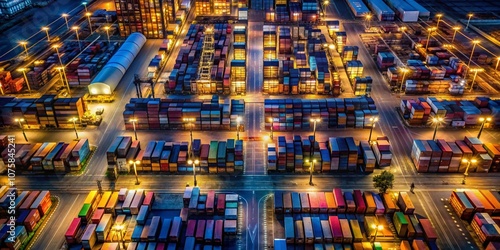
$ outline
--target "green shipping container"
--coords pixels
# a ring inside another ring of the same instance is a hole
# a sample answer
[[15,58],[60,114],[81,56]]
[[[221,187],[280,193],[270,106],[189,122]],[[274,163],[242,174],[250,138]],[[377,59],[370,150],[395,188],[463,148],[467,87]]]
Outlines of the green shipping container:
[[399,237],[404,237],[407,235],[408,231],[408,220],[407,220],[402,212],[395,212],[393,216],[393,223],[397,233]]
[[215,164],[217,163],[217,159],[218,145],[219,144],[218,141],[211,141],[210,144],[210,146],[208,160],[209,163],[213,163]]

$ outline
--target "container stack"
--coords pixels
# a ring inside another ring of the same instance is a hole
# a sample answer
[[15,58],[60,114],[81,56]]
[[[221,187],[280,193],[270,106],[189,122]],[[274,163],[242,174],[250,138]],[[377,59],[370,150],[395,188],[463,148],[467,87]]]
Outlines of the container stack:
[[263,76],[264,80],[263,85],[263,91],[264,93],[273,94],[279,94],[279,60],[267,60],[263,62],[263,72],[264,72]]
[[333,39],[336,46],[335,47],[337,51],[337,52],[342,53],[345,45],[347,44],[347,37],[346,32],[342,32],[338,31],[336,32],[335,32],[333,37],[331,38]]
[[[276,22],[289,22],[290,20],[290,16],[286,5],[276,5],[276,9],[274,14],[273,12],[272,14],[274,17]],[[272,19],[271,17],[270,19]],[[272,13],[272,10],[271,11]]]
[[380,70],[387,70],[388,67],[390,67],[394,66],[395,61],[395,57],[393,53],[391,52],[379,52],[377,58],[377,66],[378,66]]
[[227,0],[212,0],[213,8],[214,12],[210,14],[221,15],[231,15],[231,1]]
[[[63,99],[56,99],[53,105],[54,109],[54,112],[58,127],[63,128],[72,128],[74,125],[72,121],[69,120],[72,118],[82,118],[86,109],[81,98],[65,98]],[[75,122],[79,124],[79,121]]]
[[277,35],[276,26],[272,25],[265,25],[264,24],[263,29],[264,59],[265,60],[277,59],[276,49],[277,47]]
[[356,78],[357,77],[362,77],[363,75],[363,66],[362,62],[358,60],[353,60],[355,61],[348,61],[346,65],[346,68],[347,74],[351,80]]
[[392,159],[392,155],[390,143],[387,136],[381,136],[383,137],[378,137],[372,146],[373,151],[376,159],[377,161],[377,165],[380,167],[390,166],[391,164]]
[[368,95],[371,93],[372,85],[372,78],[369,76],[363,78],[359,77],[355,77],[354,80],[354,84],[353,88],[354,90],[354,94],[357,96],[364,95]]
[[357,60],[358,56],[358,52],[359,50],[358,46],[345,46],[341,54],[343,63],[345,64],[349,61],[353,61]]
[[318,2],[314,0],[306,0],[302,1],[302,21],[305,22],[316,22],[318,19],[319,13],[319,9]]
[[366,173],[370,173],[373,172],[376,164],[376,159],[375,155],[370,146],[369,142],[364,141],[360,141],[359,147],[360,149],[360,154],[359,156],[361,160],[362,158],[362,164],[357,164],[361,166],[362,171]]
[[483,246],[485,246],[492,241],[496,242],[500,241],[500,230],[498,226],[495,221],[491,217],[491,216],[486,213],[476,213],[473,217],[471,223],[471,227],[478,237]]
[[279,54],[291,54],[292,52],[292,43],[290,29],[289,27],[280,26],[279,31],[279,33],[278,40],[279,38],[278,47]]
[[209,15],[213,13],[212,8],[212,2],[209,0],[199,0],[201,1],[196,1],[195,4],[196,16],[202,16]]

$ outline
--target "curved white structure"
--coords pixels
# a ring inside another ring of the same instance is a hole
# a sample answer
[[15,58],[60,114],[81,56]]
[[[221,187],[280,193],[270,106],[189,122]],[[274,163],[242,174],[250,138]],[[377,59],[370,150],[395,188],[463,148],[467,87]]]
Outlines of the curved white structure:
[[115,54],[111,58],[94,79],[88,87],[90,95],[110,95],[116,88],[129,67],[145,43],[147,38],[142,34],[137,32],[131,34]]

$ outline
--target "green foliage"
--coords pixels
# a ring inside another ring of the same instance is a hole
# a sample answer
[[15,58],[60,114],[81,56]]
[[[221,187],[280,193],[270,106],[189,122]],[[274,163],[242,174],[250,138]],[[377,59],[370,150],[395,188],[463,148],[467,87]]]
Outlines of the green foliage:
[[378,189],[380,193],[385,193],[388,189],[393,188],[394,179],[394,175],[390,172],[384,170],[382,173],[373,177],[374,187]]

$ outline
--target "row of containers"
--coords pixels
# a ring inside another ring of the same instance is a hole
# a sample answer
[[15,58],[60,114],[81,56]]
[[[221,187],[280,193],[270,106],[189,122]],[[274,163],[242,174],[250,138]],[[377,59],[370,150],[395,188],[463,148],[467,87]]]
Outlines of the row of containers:
[[[81,43],[81,48],[85,48],[82,52],[77,42],[71,42],[65,43],[62,47],[58,49],[62,62],[65,66],[65,72],[68,82],[71,87],[86,86],[90,84],[91,80],[110,58],[114,53],[118,47],[118,43],[109,44],[102,41],[91,44],[84,42]],[[2,93],[20,93],[24,87],[27,91],[26,80],[32,90],[40,88],[49,82],[53,78],[60,78],[61,74],[57,68],[61,66],[57,53],[49,53],[47,57],[37,60],[32,68],[20,69],[25,71],[21,73],[6,71],[0,72],[0,80]],[[12,75],[18,76],[12,79]],[[63,82],[62,86],[66,85]]]
[[482,246],[492,250],[499,249],[500,243],[500,231],[499,227],[500,223],[500,195],[497,191],[469,189],[461,190],[452,191],[449,201],[451,206],[457,215],[462,219],[468,222],[472,228],[472,231],[477,235]]
[[108,149],[106,154],[108,165],[108,169],[114,173],[119,172],[124,172],[128,173],[132,170],[129,161],[141,162],[135,166],[138,172],[191,173],[194,167],[187,162],[190,160],[199,160],[199,165],[195,166],[198,173],[230,173],[243,170],[243,141],[232,139],[225,141],[212,141],[208,144],[202,144],[201,139],[194,139],[191,145],[187,142],[149,141],[144,149],[141,149],[140,141],[136,140],[132,140],[132,137],[124,136],[118,136],[112,143]]
[[[385,244],[381,242],[376,242],[364,241],[362,242],[353,242],[352,244],[338,243],[327,243],[323,244],[319,243],[314,243],[314,249],[334,250],[339,249],[369,250],[370,249],[382,250],[386,247],[390,248],[390,246],[385,246]],[[425,250],[430,248],[423,240],[419,239],[415,239],[411,241],[411,243],[407,240],[402,240],[399,246],[400,250]],[[283,250],[290,249],[287,244],[286,239],[274,239],[274,249],[279,250]],[[488,249],[489,250],[496,250],[494,249]],[[323,227],[324,222],[321,226]],[[354,225],[357,223],[353,223]],[[434,246],[435,244],[431,245]]]
[[[134,128],[138,130],[168,129],[217,130],[237,130],[237,117],[243,117],[245,112],[245,103],[243,99],[227,99],[221,104],[218,96],[213,96],[212,99],[203,101],[193,101],[189,99],[170,99],[148,98],[131,98],[129,103],[125,107],[123,115],[126,130],[133,130]],[[189,119],[189,123],[184,120]]]
[[433,97],[420,97],[416,99],[401,100],[400,109],[403,115],[403,118],[407,121],[409,125],[431,125],[431,118],[436,117],[444,118],[440,125],[452,127],[461,127],[482,125],[481,118],[490,118],[490,120],[485,120],[484,127],[487,128],[500,126],[500,100],[494,100],[487,97],[477,97],[473,100],[462,99],[454,100],[450,100]]
[[232,1],[228,0],[201,0],[199,1],[195,1],[194,5],[195,7],[195,12],[196,16],[217,15],[231,15],[231,7]]
[[[62,172],[79,171],[89,161],[91,153],[91,148],[88,139],[82,138],[68,142],[48,142],[29,144],[16,143],[14,156],[12,153],[13,147],[7,147],[1,152],[2,161],[0,161],[0,168],[10,165],[14,162],[16,170],[20,171],[22,170],[38,172],[44,171],[51,172]],[[8,139],[8,136],[1,135],[0,140],[4,141]]]
[[265,117],[265,129],[271,128],[275,131],[312,130],[314,125],[311,119],[316,118],[321,120],[316,124],[318,130],[322,130],[330,128],[371,128],[373,122],[369,119],[378,116],[378,112],[373,99],[369,97],[363,96],[364,97],[348,98],[310,99],[264,99]]
[[20,249],[28,243],[38,229],[41,223],[48,215],[52,207],[52,201],[50,191],[25,191],[19,192],[17,188],[11,188],[7,186],[2,186],[0,189],[0,213],[0,247],[8,249]]
[[268,25],[264,25],[263,30],[264,57],[263,68],[264,77],[263,88],[263,92],[269,94],[332,94],[336,95],[340,94],[340,82],[337,74],[330,71],[329,63],[326,51],[328,49],[323,46],[326,42],[325,36],[321,34],[321,30],[302,26],[296,27]]
[[368,141],[360,141],[358,146],[352,137],[330,137],[327,142],[322,142],[314,141],[314,136],[304,139],[297,135],[291,140],[286,140],[286,136],[278,136],[277,143],[268,143],[267,148],[267,165],[268,171],[293,172],[299,173],[308,172],[311,167],[314,172],[356,172],[359,168],[362,172],[369,173],[373,172],[376,166],[383,167],[390,166],[392,158],[391,148],[387,137],[378,137],[371,146]]
[[82,125],[81,121],[87,108],[85,102],[80,98],[59,98],[55,95],[44,95],[40,97],[28,99],[24,98],[4,97],[0,99],[0,125],[5,126],[19,126],[19,123],[14,120],[17,119],[23,119],[22,124],[23,127],[36,129],[37,128],[73,128],[74,124],[70,119],[74,118],[78,118],[76,123]]
[[[169,76],[167,83],[165,83],[165,91],[168,93],[196,93],[203,94],[226,93],[224,94],[236,93],[236,86],[231,86],[232,64],[229,60],[231,53],[231,45],[232,41],[236,43],[246,42],[246,30],[245,26],[240,26],[237,32],[233,34],[231,24],[215,24],[211,27],[200,24],[192,24],[189,28],[176,59],[174,67]],[[211,65],[209,83],[197,84],[202,63],[204,65]],[[246,69],[237,63],[235,73],[243,74],[246,78]],[[244,44],[237,44],[234,48],[238,48],[238,54],[241,54],[241,49],[246,49],[246,43]],[[208,59],[201,56],[204,49],[209,53]],[[245,92],[245,86],[239,86],[241,93]],[[212,30],[212,35],[205,34],[207,30]],[[235,59],[234,60],[241,61],[241,59]]]
[[400,238],[417,239],[425,239],[430,245],[435,244],[437,235],[429,220],[413,213],[415,209],[411,200],[406,192],[400,192],[395,200],[393,195],[388,193],[380,194],[368,191],[362,192],[358,190],[343,192],[339,187],[330,192],[311,192],[307,193],[285,192],[275,192],[274,201],[275,209],[279,222],[283,222],[286,244],[344,243],[362,242],[374,236],[375,232],[373,225],[382,225],[383,229],[378,230],[377,235],[383,238],[388,237],[392,239],[396,236]]
[[291,2],[283,0],[263,0],[264,7],[265,13],[265,22],[278,23],[301,22],[313,23],[319,20],[319,16],[320,10],[318,1],[312,0],[297,1]]
[[147,70],[148,73],[146,78],[155,79],[158,77],[159,72],[166,63],[166,53],[168,52],[171,45],[171,40],[167,39],[164,39],[159,49],[157,54],[153,57],[148,65]]
[[66,243],[72,246],[79,246],[84,249],[116,249],[105,247],[111,243],[113,247],[120,240],[130,249],[169,249],[177,249],[184,245],[188,249],[193,249],[194,243],[220,247],[229,236],[237,233],[238,217],[238,195],[217,193],[210,191],[206,194],[201,194],[198,187],[187,187],[182,198],[184,205],[180,211],[166,215],[161,209],[157,209],[154,204],[158,194],[140,189],[136,190],[130,190],[123,188],[116,192],[108,191],[101,193],[92,190],[87,196],[77,217],[73,219],[65,234]]
[[[466,137],[462,140],[457,140],[453,142],[447,142],[443,139],[433,140],[414,140],[411,153],[411,157],[418,172],[459,172],[463,173],[466,171],[483,173],[500,171],[500,144],[484,143],[476,137]],[[468,162],[473,160],[477,162],[471,162],[467,171]]]

